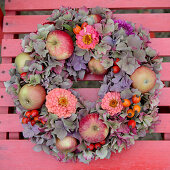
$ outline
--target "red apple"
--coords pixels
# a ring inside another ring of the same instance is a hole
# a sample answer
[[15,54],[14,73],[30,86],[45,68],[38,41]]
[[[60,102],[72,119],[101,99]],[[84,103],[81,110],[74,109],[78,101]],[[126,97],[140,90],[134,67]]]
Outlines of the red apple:
[[76,150],[77,142],[78,141],[74,138],[70,136],[66,136],[63,140],[60,140],[58,137],[56,140],[56,148],[61,152],[72,152]]
[[135,89],[136,88],[143,93],[144,93],[148,92],[154,88],[156,81],[156,76],[155,72],[148,68],[149,67],[142,66],[138,68],[133,72],[133,73],[130,78],[131,78],[133,82],[132,85]]
[[55,31],[50,32],[47,37],[46,48],[49,52],[49,54],[53,57],[58,60],[64,60],[68,58],[72,55],[74,48],[73,41],[70,35],[67,33],[63,31],[59,30],[55,30]]
[[102,75],[106,73],[107,71],[100,62],[100,60],[95,60],[97,59],[93,58],[89,61],[88,66],[88,67],[91,73],[99,75]]
[[107,136],[109,132],[109,129],[104,123],[100,118],[99,120],[99,114],[95,113],[91,113],[93,114],[89,114],[84,117],[80,120],[79,127],[79,132],[82,138],[86,141],[91,143],[95,143],[103,141]]
[[91,14],[93,15],[89,15],[94,19],[95,23],[99,23],[102,19],[102,17],[98,14]]
[[35,59],[33,58],[28,54],[26,53],[21,53],[17,56],[16,56],[15,60],[16,68],[17,70],[20,74],[24,72],[22,69],[24,66],[26,61],[29,60],[30,61]]
[[30,110],[37,109],[41,108],[41,107],[43,104],[45,100],[46,94],[46,92],[44,88],[40,85],[33,86],[29,84],[24,85],[20,90],[19,93],[19,99],[20,103],[25,109]]

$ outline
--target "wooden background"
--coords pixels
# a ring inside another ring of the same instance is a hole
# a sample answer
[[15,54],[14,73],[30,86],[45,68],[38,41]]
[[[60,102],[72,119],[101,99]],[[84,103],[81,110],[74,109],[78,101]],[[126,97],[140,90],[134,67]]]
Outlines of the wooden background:
[[[99,6],[106,7],[118,10],[143,9],[170,9],[170,0],[106,0],[103,1],[99,0],[82,0],[76,1],[70,0],[68,1],[60,0],[6,0],[5,8],[6,14],[3,21],[3,26],[4,38],[2,41],[2,50],[1,48],[2,63],[0,66],[0,170],[18,170],[61,169],[76,169],[83,170],[87,169],[96,170],[100,169],[104,170],[115,169],[170,169],[170,122],[169,105],[170,107],[170,87],[165,87],[162,89],[162,93],[160,97],[160,116],[161,124],[156,129],[156,133],[162,133],[165,140],[137,141],[135,145],[130,149],[119,154],[112,154],[111,159],[107,160],[102,160],[92,161],[89,166],[81,163],[62,163],[58,162],[52,157],[42,152],[37,153],[32,150],[33,144],[29,141],[23,139],[21,133],[23,129],[14,110],[14,105],[9,95],[6,94],[3,82],[9,79],[8,71],[12,66],[12,62],[16,56],[21,52],[21,45],[20,47],[21,40],[18,39],[19,35],[35,31],[37,24],[45,22],[47,15],[19,15],[19,11],[41,11],[52,10],[61,6],[69,6],[78,8],[84,5],[88,7],[94,7]],[[119,19],[129,20],[150,29],[150,31],[155,33],[170,32],[170,13],[138,13],[118,14],[118,13],[114,15]],[[152,38],[152,42],[151,46],[158,51],[159,56],[166,58],[170,56],[170,38]],[[79,91],[86,99],[92,100],[96,100],[98,88],[80,88]],[[165,61],[162,65],[163,69],[161,72],[161,80],[169,82],[170,80],[170,63]],[[84,80],[102,80],[101,76],[94,77],[89,75]]]

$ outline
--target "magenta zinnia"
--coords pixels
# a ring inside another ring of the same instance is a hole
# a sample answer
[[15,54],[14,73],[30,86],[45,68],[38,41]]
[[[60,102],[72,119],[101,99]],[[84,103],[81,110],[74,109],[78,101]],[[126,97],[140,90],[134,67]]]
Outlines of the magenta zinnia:
[[112,116],[115,114],[120,113],[123,108],[122,101],[121,103],[120,93],[116,92],[108,92],[108,94],[107,92],[102,100],[102,104],[101,105],[102,109],[107,110],[108,113]]
[[65,118],[69,117],[76,112],[76,108],[77,100],[75,96],[69,91],[64,89],[56,88],[52,90],[51,90],[46,97],[46,106],[48,110],[48,112],[55,114],[60,118],[64,117]]
[[86,27],[79,32],[79,34],[76,34],[76,44],[77,44],[79,48],[84,49],[94,49],[96,45],[97,43],[98,45],[99,39],[99,35],[97,31],[90,25],[87,25]]

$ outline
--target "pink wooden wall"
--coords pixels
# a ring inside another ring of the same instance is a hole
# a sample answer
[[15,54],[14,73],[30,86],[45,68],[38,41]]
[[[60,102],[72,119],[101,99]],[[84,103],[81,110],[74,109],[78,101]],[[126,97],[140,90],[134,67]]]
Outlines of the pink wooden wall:
[[[35,31],[37,23],[43,23],[48,16],[44,15],[16,15],[17,11],[52,10],[61,6],[61,5],[74,7],[78,8],[84,5],[91,7],[100,6],[115,9],[166,9],[164,8],[170,9],[170,0],[104,0],[81,0],[77,1],[73,0],[6,0],[5,11],[6,9],[6,16],[4,17],[3,24],[4,39],[2,41],[2,47],[1,51],[2,59],[2,63],[0,66],[0,170],[44,170],[42,169],[50,170],[54,169],[77,170],[87,170],[85,169],[96,170],[123,169],[151,169],[155,170],[166,169],[170,169],[170,139],[169,135],[170,131],[170,117],[169,110],[167,110],[163,113],[159,113],[160,117],[161,123],[156,129],[156,133],[164,133],[164,141],[137,141],[135,145],[130,149],[119,154],[112,154],[111,159],[107,160],[100,160],[94,161],[89,165],[85,165],[81,163],[62,163],[58,162],[52,157],[42,152],[37,153],[32,150],[33,145],[30,141],[21,139],[18,133],[22,131],[22,127],[16,114],[9,107],[13,109],[14,105],[8,94],[6,94],[3,82],[9,79],[8,71],[12,66],[12,58],[19,54],[21,48],[20,46],[21,40],[15,39],[16,35]],[[117,18],[128,20],[137,23],[137,26],[141,24],[149,29],[153,32],[170,32],[170,13],[156,13],[152,14],[146,13],[144,14],[115,14]],[[159,56],[166,57],[170,57],[170,38],[152,38],[152,42],[151,46],[159,52]],[[162,90],[160,106],[170,106],[170,88],[165,86]],[[81,94],[87,99],[92,100],[96,100],[98,89],[78,89]],[[162,64],[163,69],[161,72],[161,80],[166,81],[170,81],[170,63],[166,62]],[[98,76],[94,77],[88,74],[84,80],[101,80],[103,76]]]

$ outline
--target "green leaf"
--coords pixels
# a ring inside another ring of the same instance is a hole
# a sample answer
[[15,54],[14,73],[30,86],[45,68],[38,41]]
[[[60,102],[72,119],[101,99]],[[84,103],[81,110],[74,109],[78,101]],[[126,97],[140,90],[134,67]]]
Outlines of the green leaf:
[[103,147],[99,150],[96,150],[96,155],[101,159],[107,158],[106,157],[108,153],[108,151],[107,147]]
[[31,85],[35,85],[40,84],[41,80],[41,76],[38,74],[34,75],[30,75],[30,79],[29,82]]
[[138,37],[140,36],[134,35],[129,35],[127,38],[127,45],[133,49],[131,50],[136,50],[141,48],[142,42],[142,40]]
[[35,145],[33,148],[33,149],[35,152],[39,152],[42,151],[42,146],[40,145]]
[[66,29],[71,32],[73,31],[73,29],[70,25],[66,24],[61,25]]
[[123,99],[127,99],[131,98],[133,94],[130,89],[126,89],[122,91],[121,94],[121,98]]
[[151,122],[153,121],[153,117],[151,115],[148,115],[144,116],[144,122],[148,125],[146,126],[151,126]]
[[116,50],[119,51],[123,51],[130,50],[130,49],[124,42],[120,42],[116,47]]
[[87,51],[82,49],[77,46],[76,46],[75,50],[75,54],[78,56],[84,56],[85,55]]
[[157,55],[156,51],[151,48],[152,47],[147,47],[145,51],[146,51],[146,53],[148,56],[153,57]]
[[122,59],[118,62],[117,63],[120,68],[128,74],[130,75],[140,66],[137,61],[132,55],[130,52],[129,53],[122,55]]
[[143,50],[138,49],[140,50],[135,50],[134,53],[135,58],[141,62],[146,62],[147,61],[146,58],[146,52]]
[[42,145],[42,148],[45,153],[50,154],[50,148],[48,146],[44,145]]

